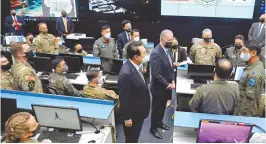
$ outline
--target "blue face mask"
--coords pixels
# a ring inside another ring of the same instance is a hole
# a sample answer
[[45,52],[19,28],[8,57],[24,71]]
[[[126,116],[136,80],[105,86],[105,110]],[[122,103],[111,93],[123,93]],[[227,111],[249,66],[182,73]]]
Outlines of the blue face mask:
[[251,56],[248,52],[248,54],[241,53],[240,58],[244,61],[250,61],[248,60],[252,57]]

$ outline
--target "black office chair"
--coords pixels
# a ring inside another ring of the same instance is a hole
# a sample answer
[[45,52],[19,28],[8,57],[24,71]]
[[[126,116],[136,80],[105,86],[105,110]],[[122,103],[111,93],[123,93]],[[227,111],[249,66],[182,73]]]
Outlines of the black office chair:
[[41,79],[42,86],[44,94],[45,93],[50,94],[48,89],[47,86],[48,84],[49,86],[49,80],[45,79]]
[[46,85],[47,88],[49,92],[49,94],[54,94],[59,95],[59,94],[56,89],[52,86],[50,85]]

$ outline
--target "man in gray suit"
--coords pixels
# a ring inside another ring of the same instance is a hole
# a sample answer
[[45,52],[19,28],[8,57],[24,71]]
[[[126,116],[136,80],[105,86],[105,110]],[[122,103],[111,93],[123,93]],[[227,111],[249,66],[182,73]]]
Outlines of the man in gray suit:
[[266,14],[265,14],[261,15],[261,16],[259,21],[261,22],[253,23],[252,25],[250,31],[249,29],[248,39],[251,40],[255,40],[260,43],[261,48],[262,47],[265,46],[265,20]]

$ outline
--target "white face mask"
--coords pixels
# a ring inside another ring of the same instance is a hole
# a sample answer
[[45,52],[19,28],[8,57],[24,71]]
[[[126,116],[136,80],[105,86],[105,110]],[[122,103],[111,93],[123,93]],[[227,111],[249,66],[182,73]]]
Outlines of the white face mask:
[[244,61],[248,61],[251,57],[251,56],[248,52],[248,54],[241,53],[240,58]]
[[140,39],[140,37],[136,37],[135,39],[134,37],[134,41],[139,41]]
[[107,33],[109,34],[105,34],[104,36],[106,39],[110,39],[111,37],[111,33]]
[[145,63],[147,63],[149,61],[149,57],[146,55],[142,60],[142,64]]

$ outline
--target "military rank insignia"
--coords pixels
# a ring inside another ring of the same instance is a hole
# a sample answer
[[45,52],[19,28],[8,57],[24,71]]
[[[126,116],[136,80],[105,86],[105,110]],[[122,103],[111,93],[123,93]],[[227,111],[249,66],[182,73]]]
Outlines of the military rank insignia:
[[28,84],[29,91],[35,90],[34,89],[35,85],[35,81],[29,81]]

